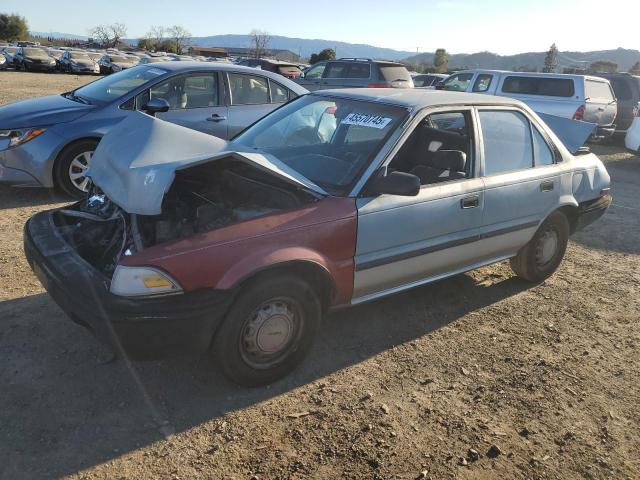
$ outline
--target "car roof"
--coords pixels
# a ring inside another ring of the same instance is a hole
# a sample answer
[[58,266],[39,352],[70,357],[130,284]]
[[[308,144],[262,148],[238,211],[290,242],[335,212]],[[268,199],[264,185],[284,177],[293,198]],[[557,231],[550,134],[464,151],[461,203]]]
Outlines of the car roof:
[[260,70],[250,67],[221,62],[176,61],[166,61],[141,65],[134,68],[161,68],[169,72],[175,73],[195,71],[210,71],[213,69],[226,72],[259,75],[270,78],[275,81],[285,86],[299,95],[303,95],[308,93],[307,89],[278,74],[270,72],[267,70]]
[[524,106],[522,102],[511,98],[480,94],[434,90],[412,89],[378,88],[322,90],[313,92],[312,95],[345,98],[400,106],[406,108],[419,109],[423,108],[450,105],[511,105]]

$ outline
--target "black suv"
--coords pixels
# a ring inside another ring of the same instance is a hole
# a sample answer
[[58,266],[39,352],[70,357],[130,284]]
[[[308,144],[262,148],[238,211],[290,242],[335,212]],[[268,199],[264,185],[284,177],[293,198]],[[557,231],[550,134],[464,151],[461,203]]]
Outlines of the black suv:
[[635,76],[628,73],[616,73],[614,74],[601,73],[593,75],[607,79],[610,81],[618,102],[617,109],[618,113],[615,121],[616,127],[615,134],[624,134],[631,124],[640,107],[640,76]]
[[413,88],[413,81],[408,71],[404,65],[394,62],[355,58],[342,58],[335,60],[318,62],[307,69],[304,73],[304,76],[293,80],[309,90],[364,87],[373,88]]

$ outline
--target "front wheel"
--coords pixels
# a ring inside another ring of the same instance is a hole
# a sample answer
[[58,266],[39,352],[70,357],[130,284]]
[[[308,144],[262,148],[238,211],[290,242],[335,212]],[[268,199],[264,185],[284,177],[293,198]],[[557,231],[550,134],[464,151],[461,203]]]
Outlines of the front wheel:
[[517,256],[511,259],[511,268],[518,276],[532,282],[541,282],[553,274],[561,263],[566,250],[570,229],[568,219],[562,212],[556,211],[549,216],[540,226],[534,236],[525,247],[521,249]]
[[268,384],[286,375],[300,363],[310,349],[320,322],[321,314],[321,306],[317,295],[309,284],[301,278],[289,275],[276,275],[257,279],[245,287],[232,306],[214,339],[212,347],[215,360],[227,377],[236,383],[247,386],[256,386]]
[[89,179],[85,175],[97,146],[98,141],[94,139],[87,139],[78,142],[64,149],[56,162],[55,167],[54,176],[57,186],[73,197],[79,198],[83,196],[88,189],[88,185]]

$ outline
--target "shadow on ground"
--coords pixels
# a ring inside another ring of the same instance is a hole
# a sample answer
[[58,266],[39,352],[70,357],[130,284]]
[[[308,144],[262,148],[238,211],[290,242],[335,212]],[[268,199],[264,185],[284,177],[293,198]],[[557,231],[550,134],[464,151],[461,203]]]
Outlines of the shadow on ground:
[[56,190],[34,187],[14,187],[0,184],[0,210],[9,209],[15,209],[27,207],[34,207],[52,204],[63,203],[71,203],[73,199]]
[[285,379],[267,388],[247,389],[231,384],[217,373],[207,358],[143,363],[111,362],[86,330],[71,323],[45,293],[0,303],[0,352],[3,368],[0,374],[0,431],[3,447],[0,451],[0,478],[51,478],[73,473],[111,459],[164,438],[167,434],[186,430],[231,411],[262,402],[373,356],[396,345],[413,340],[456,320],[468,313],[523,291],[530,285],[513,277],[486,287],[466,274],[329,316],[310,356],[298,370]]

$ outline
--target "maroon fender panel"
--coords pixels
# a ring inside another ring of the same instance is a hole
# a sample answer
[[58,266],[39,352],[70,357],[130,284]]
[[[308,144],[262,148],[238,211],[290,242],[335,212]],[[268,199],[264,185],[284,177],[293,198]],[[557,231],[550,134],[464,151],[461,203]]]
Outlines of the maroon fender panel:
[[348,304],[352,298],[354,277],[354,262],[357,228],[356,200],[349,198],[328,197],[296,210],[287,211],[249,220],[177,241],[154,246],[134,255],[120,259],[122,265],[143,265],[159,267],[174,277],[186,292],[203,288],[229,289],[258,271],[280,263],[301,260],[315,263],[325,269],[333,279],[335,287],[334,306]]

